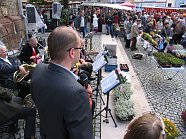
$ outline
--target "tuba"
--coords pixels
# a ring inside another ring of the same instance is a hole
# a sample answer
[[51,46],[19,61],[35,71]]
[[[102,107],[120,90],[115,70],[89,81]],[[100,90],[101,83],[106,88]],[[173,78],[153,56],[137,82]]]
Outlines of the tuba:
[[27,73],[25,74],[20,71],[19,70],[14,73],[13,78],[14,82],[19,82],[23,80],[29,73],[29,72],[33,72],[33,71],[36,66],[36,64],[29,64],[31,65],[27,64],[22,64],[24,65],[20,65],[24,67]]

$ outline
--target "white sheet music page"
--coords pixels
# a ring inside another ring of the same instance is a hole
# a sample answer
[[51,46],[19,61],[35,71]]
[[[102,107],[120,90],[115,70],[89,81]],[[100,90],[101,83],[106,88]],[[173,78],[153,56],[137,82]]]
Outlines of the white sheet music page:
[[121,82],[120,81],[118,78],[117,73],[116,75],[115,70],[113,70],[113,71],[106,76],[106,77],[101,80],[101,88],[103,93],[107,93],[109,91]]
[[97,60],[98,59],[103,55],[107,54],[108,52],[109,51],[101,50],[97,55],[95,59]]
[[101,56],[100,58],[95,61],[92,65],[93,67],[93,71],[96,72],[100,69],[107,63],[104,57],[105,56]]

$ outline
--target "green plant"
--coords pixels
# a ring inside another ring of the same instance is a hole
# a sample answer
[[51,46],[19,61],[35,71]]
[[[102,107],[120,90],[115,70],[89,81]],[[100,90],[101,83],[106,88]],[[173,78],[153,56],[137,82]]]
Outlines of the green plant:
[[114,95],[116,99],[115,107],[116,113],[116,114],[119,118],[119,119],[123,120],[127,120],[133,117],[135,113],[134,110],[134,106],[132,102],[131,103],[130,98],[133,92],[131,90],[131,84],[129,83],[124,83],[117,87],[112,91],[114,91]]
[[131,118],[135,115],[134,108],[133,109],[134,105],[132,102],[131,102],[122,98],[121,96],[116,102],[115,106],[116,114],[119,118],[119,119],[123,120],[127,120]]
[[166,118],[162,118],[163,121],[165,125],[166,139],[174,139],[180,135],[180,134],[175,124]]
[[170,65],[177,66],[181,66],[185,64],[184,60],[182,60],[176,57],[171,54],[167,53],[160,53],[157,52],[153,53],[153,54],[157,60],[160,65]]
[[126,84],[122,84],[114,89],[114,94],[116,99],[121,98],[121,97],[126,100],[129,100],[133,92],[132,93],[131,89],[130,85],[131,87],[130,83],[124,83]]
[[62,19],[63,25],[68,25],[69,23],[69,18],[70,10],[68,9],[63,9],[63,21]]

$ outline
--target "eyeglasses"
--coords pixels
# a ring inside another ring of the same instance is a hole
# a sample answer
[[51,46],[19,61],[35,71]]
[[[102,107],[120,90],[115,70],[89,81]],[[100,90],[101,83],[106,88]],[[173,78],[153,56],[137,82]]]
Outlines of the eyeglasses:
[[82,46],[81,48],[71,47],[73,48],[69,48],[67,51],[67,52],[71,50],[72,49],[78,49],[83,50]]
[[[145,112],[138,116],[134,118],[133,119],[129,124],[130,125],[140,118],[147,114],[153,115],[154,116],[158,119],[160,120],[162,127],[161,135],[162,135],[164,139],[166,136],[165,129],[165,125],[162,119],[158,114],[153,111],[148,111],[146,112]],[[128,126],[126,134],[129,132],[130,132],[131,129],[129,127],[131,126]]]

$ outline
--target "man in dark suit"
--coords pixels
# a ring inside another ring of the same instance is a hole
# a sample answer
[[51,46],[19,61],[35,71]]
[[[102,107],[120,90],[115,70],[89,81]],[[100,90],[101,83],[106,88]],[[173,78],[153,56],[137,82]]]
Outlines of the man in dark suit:
[[31,84],[31,91],[33,98],[38,110],[40,117],[40,127],[41,137],[44,139],[93,139],[92,126],[92,120],[90,107],[89,102],[88,95],[84,87],[81,86],[77,81],[77,76],[70,71],[74,64],[77,63],[80,58],[80,52],[82,48],[82,44],[81,39],[76,31],[71,29],[67,27],[58,27],[52,31],[48,38],[48,49],[50,54],[51,60],[50,65],[43,64],[37,65],[37,66],[32,75]]
[[79,16],[77,16],[76,20],[77,28],[77,32],[78,30],[81,34],[82,31],[83,35],[83,39],[85,37],[87,24],[87,20],[84,14],[84,10],[81,11]]
[[24,139],[35,139],[35,126],[36,112],[35,108],[32,108],[24,107],[15,102],[12,98],[12,94],[9,92],[0,92],[0,124],[5,124],[11,121],[15,121],[15,122],[20,119],[25,119]]
[[26,69],[25,71],[24,67],[18,65],[14,60],[14,59],[11,58],[7,56],[7,48],[4,46],[0,46],[0,85],[7,88],[12,89],[17,85],[18,89],[20,90],[18,94],[18,96],[22,98],[23,100],[30,92],[30,86],[28,82],[24,80],[21,81],[16,83],[13,80],[13,76],[14,72],[19,70],[23,74],[27,74]]
[[22,48],[20,55],[20,60],[22,64],[24,62],[29,64],[33,63],[37,64],[39,58],[40,60],[41,58],[41,57],[37,46],[38,42],[36,38],[35,37],[31,37],[28,41],[26,46]]

